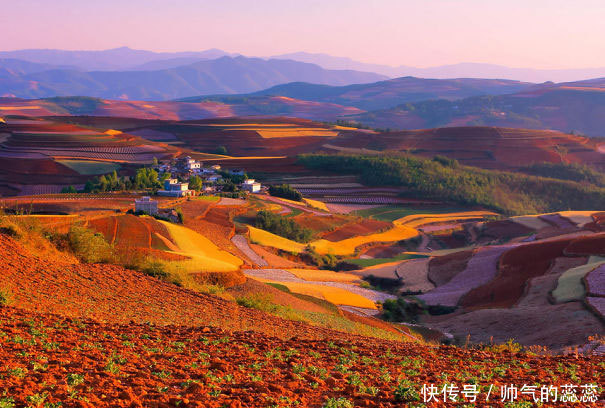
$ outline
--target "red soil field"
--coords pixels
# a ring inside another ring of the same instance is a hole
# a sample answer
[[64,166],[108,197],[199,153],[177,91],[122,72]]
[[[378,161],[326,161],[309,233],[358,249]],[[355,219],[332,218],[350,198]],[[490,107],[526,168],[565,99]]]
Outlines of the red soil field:
[[349,222],[346,217],[336,215],[322,216],[317,216],[313,214],[303,213],[291,218],[296,222],[303,227],[307,228],[319,233],[326,232]]
[[429,264],[428,279],[437,286],[443,285],[450,281],[455,275],[463,271],[466,267],[469,261],[473,255],[475,251],[461,251],[450,254],[431,258]]
[[[423,383],[441,384],[441,375],[459,379],[461,362],[465,365],[468,378],[460,378],[461,384],[496,367],[520,366],[528,369],[504,369],[490,381],[479,380],[481,390],[494,383],[496,392],[505,384],[539,383],[560,387],[581,378],[584,383],[598,383],[599,361],[583,356],[542,356],[450,347],[428,347],[415,344],[345,337],[328,340],[281,339],[249,331],[228,331],[215,327],[157,326],[145,324],[107,324],[85,319],[76,320],[57,315],[28,312],[13,308],[1,308],[0,330],[7,335],[0,338],[0,356],[3,362],[0,385],[18,406],[30,406],[29,395],[46,395],[46,403],[67,402],[64,406],[115,407],[160,407],[177,406],[206,408],[287,406],[283,399],[302,407],[322,408],[329,398],[345,398],[358,407],[398,407],[413,404],[410,399],[397,400],[394,394],[399,378],[410,378],[412,391],[419,393]],[[351,383],[351,378],[361,378],[366,387],[377,387],[374,397]],[[497,398],[491,398],[489,406],[500,408],[506,406]],[[404,373],[413,365],[417,373],[414,378]],[[31,372],[25,376],[9,375],[23,371],[26,366]],[[561,367],[574,367],[573,373],[556,371]],[[31,368],[30,361],[37,361],[44,369]],[[338,370],[343,364],[349,368],[346,374]],[[547,373],[557,372],[556,379]],[[526,400],[527,396],[519,394],[519,399]],[[79,399],[73,400],[74,391]],[[443,403],[432,406],[447,406]]]
[[577,238],[571,242],[565,250],[566,255],[598,255],[605,256],[605,233],[598,233],[590,236],[582,237]]
[[133,322],[162,325],[175,324],[194,326],[218,326],[229,329],[246,330],[253,326],[258,331],[277,337],[323,338],[336,336],[333,331],[314,327],[311,331],[308,325],[297,322],[283,320],[253,309],[240,307],[233,303],[214,296],[201,294],[115,265],[71,263],[33,255],[28,250],[12,239],[0,234],[0,286],[12,292],[12,306],[31,311],[56,313],[75,318],[89,318],[114,324],[127,324]]
[[350,238],[361,235],[369,235],[386,229],[392,227],[392,223],[384,221],[369,219],[366,219],[350,224],[345,225],[333,231],[323,235],[323,239],[334,242]]
[[506,308],[514,306],[522,296],[527,282],[531,279],[545,274],[557,257],[564,256],[564,251],[572,239],[559,240],[522,245],[507,251],[500,257],[497,276],[490,282],[472,290],[462,297],[459,303],[463,307],[471,309],[494,308]]

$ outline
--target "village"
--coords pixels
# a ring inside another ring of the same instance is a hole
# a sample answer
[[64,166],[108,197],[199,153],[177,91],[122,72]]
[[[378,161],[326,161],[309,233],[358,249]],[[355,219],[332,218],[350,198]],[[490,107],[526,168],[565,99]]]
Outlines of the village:
[[[262,185],[254,179],[249,179],[243,169],[222,170],[220,165],[213,165],[205,167],[202,162],[187,156],[186,157],[157,163],[152,168],[159,174],[164,176],[163,187],[155,193],[159,196],[179,198],[200,195],[207,195],[227,193],[236,194],[243,196],[267,191],[267,187]],[[179,219],[177,212],[173,209],[160,209],[157,201],[148,196],[144,196],[135,200],[134,213],[161,217],[177,223]],[[242,181],[236,184],[232,180]]]

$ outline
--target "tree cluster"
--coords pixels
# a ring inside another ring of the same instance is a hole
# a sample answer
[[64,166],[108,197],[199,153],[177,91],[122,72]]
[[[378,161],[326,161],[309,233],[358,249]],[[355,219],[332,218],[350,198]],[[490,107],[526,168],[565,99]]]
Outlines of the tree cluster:
[[255,227],[265,230],[288,239],[303,243],[309,242],[312,238],[313,234],[311,230],[302,227],[290,219],[286,218],[265,210],[262,210],[257,213],[255,221]]
[[276,197],[279,197],[295,201],[302,201],[303,197],[301,193],[287,184],[282,184],[280,185],[273,185],[269,187],[269,194]]

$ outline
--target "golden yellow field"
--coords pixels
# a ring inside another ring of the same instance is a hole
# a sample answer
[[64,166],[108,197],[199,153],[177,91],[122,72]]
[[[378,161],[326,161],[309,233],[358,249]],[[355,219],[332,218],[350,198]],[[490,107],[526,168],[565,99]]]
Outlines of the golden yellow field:
[[295,253],[299,253],[305,251],[305,245],[296,242],[279,236],[263,230],[250,226],[249,225],[250,239],[253,243],[257,243],[260,245],[271,247],[284,250],[290,252]]
[[446,213],[440,214],[414,214],[403,217],[394,221],[395,224],[404,225],[414,228],[423,225],[431,223],[452,221],[473,219],[497,215],[496,213],[487,211],[471,211],[467,212]]
[[37,106],[34,105],[30,106],[0,106],[0,110],[8,110],[6,111],[15,110],[28,110],[41,109],[40,106]]
[[225,272],[238,270],[243,263],[243,261],[227,252],[220,249],[208,239],[202,235],[185,227],[168,222],[160,221],[167,229],[180,250],[178,254],[186,256],[192,259],[181,261],[174,262],[185,271],[192,272]]
[[278,282],[287,287],[292,292],[320,298],[337,305],[344,305],[372,309],[376,309],[376,306],[374,302],[362,296],[343,289],[319,284],[291,282]]
[[289,273],[290,272],[299,278],[307,281],[330,282],[343,282],[348,283],[360,280],[359,276],[347,273],[330,271],[328,270],[300,269],[288,269]]
[[378,243],[394,242],[414,237],[418,235],[418,231],[407,226],[397,225],[391,229],[384,232],[369,235],[352,237],[341,241],[333,242],[323,239],[315,241],[310,244],[315,251],[321,254],[346,255],[350,255],[355,253],[356,248],[362,245],[375,242]]
[[253,130],[257,132],[263,138],[275,138],[298,137],[308,136],[325,137],[334,137],[338,136],[338,132],[333,130],[326,129],[312,128],[297,128],[269,129],[256,129],[252,128],[250,129],[241,129],[244,130]]
[[324,202],[319,201],[306,198],[302,200],[309,206],[313,208],[329,212],[329,210]]

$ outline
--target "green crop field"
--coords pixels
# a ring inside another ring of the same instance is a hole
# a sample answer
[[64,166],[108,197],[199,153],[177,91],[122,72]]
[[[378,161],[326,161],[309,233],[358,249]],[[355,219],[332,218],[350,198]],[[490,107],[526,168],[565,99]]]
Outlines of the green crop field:
[[110,173],[116,170],[116,171],[120,169],[120,165],[115,163],[98,161],[74,160],[57,160],[58,163],[62,164],[83,175],[97,175]]

